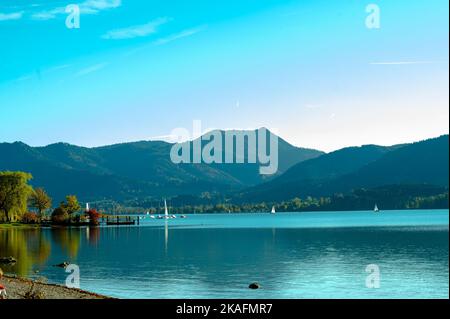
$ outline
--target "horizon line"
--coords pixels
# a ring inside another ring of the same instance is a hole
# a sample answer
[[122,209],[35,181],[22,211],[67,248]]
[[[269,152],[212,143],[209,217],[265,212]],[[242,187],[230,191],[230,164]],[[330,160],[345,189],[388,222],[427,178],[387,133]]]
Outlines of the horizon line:
[[[177,142],[171,142],[165,141],[161,139],[143,139],[139,140],[134,140],[119,142],[114,142],[110,144],[106,144],[90,146],[80,145],[73,143],[61,141],[47,144],[43,145],[33,145],[19,140],[11,142],[4,141],[0,142],[0,144],[17,144],[15,143],[23,144],[29,147],[34,148],[43,148],[55,145],[61,144],[73,146],[81,148],[92,149],[107,147],[125,144],[129,144],[145,142],[160,142],[168,144],[177,144]],[[280,136],[273,133],[273,132],[266,128],[270,132],[290,145],[297,148],[308,149],[322,152],[326,154],[332,153],[343,149],[355,147],[374,146],[389,147],[406,144],[411,144],[433,139],[437,139],[446,136],[450,135],[448,132],[440,135],[424,138],[419,140],[409,141],[399,143],[391,144],[381,144],[371,143],[356,145],[349,145],[329,151],[324,151],[320,149],[295,145],[284,138]],[[257,131],[266,127],[262,127],[257,129],[252,130],[238,129],[215,129],[207,131],[200,136],[202,136],[215,131],[225,132],[238,131],[242,132]],[[178,143],[192,142],[200,137],[198,137]]]

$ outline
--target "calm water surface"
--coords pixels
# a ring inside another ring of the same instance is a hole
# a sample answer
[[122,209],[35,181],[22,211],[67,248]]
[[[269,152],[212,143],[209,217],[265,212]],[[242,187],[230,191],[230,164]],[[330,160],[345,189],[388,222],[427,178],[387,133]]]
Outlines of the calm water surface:
[[[15,256],[19,261],[12,267],[1,266],[7,272],[34,278],[45,277],[49,282],[63,284],[67,275],[64,270],[51,265],[67,261],[79,265],[82,289],[122,298],[449,298],[449,292],[449,214],[448,210],[423,210],[419,211],[385,211],[380,214],[369,212],[340,212],[259,214],[193,215],[186,219],[164,220],[143,219],[140,226],[69,229],[0,230],[0,256]],[[366,289],[366,267],[370,264],[377,264],[381,272],[381,285],[379,289]],[[255,291],[246,288],[255,280],[263,287]]]

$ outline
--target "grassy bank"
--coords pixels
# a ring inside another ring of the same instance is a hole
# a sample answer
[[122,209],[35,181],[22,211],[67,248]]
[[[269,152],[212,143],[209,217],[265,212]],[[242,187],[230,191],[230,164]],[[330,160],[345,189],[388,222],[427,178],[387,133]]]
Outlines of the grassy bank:
[[19,228],[23,229],[28,228],[38,228],[41,226],[37,224],[33,224],[15,223],[0,223],[0,230],[7,229],[15,229]]

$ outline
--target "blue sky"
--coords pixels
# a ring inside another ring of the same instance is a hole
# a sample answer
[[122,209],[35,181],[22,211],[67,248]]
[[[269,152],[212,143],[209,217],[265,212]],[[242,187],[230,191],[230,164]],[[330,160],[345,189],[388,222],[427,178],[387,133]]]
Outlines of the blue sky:
[[[127,141],[146,140],[168,135],[178,126],[192,130],[192,120],[201,120],[204,128],[255,128],[263,126],[277,130],[279,134],[293,144],[330,151],[346,146],[372,143],[386,145],[417,140],[448,133],[449,98],[448,47],[448,2],[443,0],[376,1],[342,0],[266,0],[188,1],[86,0],[78,2],[81,12],[79,29],[67,29],[65,8],[72,1],[1,0],[0,8],[0,142],[22,141],[32,145],[44,145],[61,141],[86,146],[95,146]],[[367,14],[365,8],[371,2],[380,7],[380,29],[368,29],[365,24]]]

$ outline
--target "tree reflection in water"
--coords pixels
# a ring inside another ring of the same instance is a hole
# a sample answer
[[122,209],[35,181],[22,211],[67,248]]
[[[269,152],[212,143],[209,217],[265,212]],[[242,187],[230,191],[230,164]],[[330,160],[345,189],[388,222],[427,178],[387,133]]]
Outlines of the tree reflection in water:
[[46,262],[50,255],[51,249],[50,241],[42,233],[41,229],[9,229],[0,231],[0,257],[7,257],[12,256],[18,261],[13,264],[5,265],[1,265],[1,267],[5,272],[13,273],[24,277],[29,275],[46,263]]
[[54,228],[51,232],[52,240],[55,244],[59,245],[63,251],[67,253],[68,257],[72,259],[72,262],[77,256],[80,248],[82,233],[86,231],[86,229],[74,228]]

